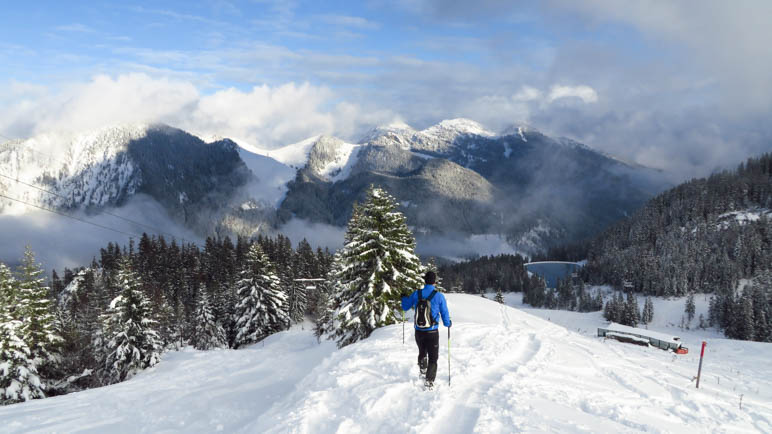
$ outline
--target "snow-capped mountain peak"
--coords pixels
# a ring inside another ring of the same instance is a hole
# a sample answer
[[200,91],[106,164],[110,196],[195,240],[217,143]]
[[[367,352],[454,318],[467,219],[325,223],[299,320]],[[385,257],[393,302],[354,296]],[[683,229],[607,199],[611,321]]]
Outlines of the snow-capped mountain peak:
[[424,134],[438,138],[452,141],[458,136],[463,134],[470,135],[475,135],[487,137],[495,137],[496,134],[486,129],[479,122],[464,118],[455,118],[457,119],[444,120],[437,124],[421,131]]
[[409,125],[401,121],[396,121],[389,124],[377,126],[372,129],[362,136],[358,142],[360,144],[371,142],[384,135],[394,135],[398,136],[411,135],[415,134],[416,130]]

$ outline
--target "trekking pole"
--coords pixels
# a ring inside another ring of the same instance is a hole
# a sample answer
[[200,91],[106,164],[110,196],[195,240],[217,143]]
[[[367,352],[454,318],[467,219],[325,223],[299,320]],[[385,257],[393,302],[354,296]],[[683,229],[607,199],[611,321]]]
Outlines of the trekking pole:
[[451,379],[450,360],[450,327],[448,327],[448,379],[449,385],[449,387],[451,383]]
[[404,310],[402,310],[402,323],[403,327],[402,342],[404,346],[405,340],[405,317]]

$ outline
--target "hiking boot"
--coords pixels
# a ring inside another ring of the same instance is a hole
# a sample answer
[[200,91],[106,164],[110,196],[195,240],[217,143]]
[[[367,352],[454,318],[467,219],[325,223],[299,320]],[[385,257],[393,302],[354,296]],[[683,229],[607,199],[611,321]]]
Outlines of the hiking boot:
[[427,382],[432,383],[433,383],[436,377],[437,369],[437,364],[436,362],[434,363],[429,363],[425,374],[425,378]]
[[426,390],[433,390],[433,381],[429,381],[427,379],[424,383],[424,386]]

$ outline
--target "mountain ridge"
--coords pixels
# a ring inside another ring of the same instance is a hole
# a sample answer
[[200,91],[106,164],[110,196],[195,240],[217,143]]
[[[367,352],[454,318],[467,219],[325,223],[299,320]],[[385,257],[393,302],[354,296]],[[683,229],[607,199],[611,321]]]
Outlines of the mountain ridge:
[[[24,198],[68,210],[83,208],[94,213],[107,206],[121,206],[133,194],[146,193],[163,205],[172,217],[200,233],[255,235],[295,218],[342,227],[347,222],[353,204],[370,184],[384,185],[402,203],[401,208],[416,233],[461,238],[472,235],[497,234],[525,252],[538,251],[565,238],[574,239],[592,233],[632,211],[656,191],[650,170],[622,162],[567,138],[552,139],[533,128],[520,125],[495,134],[473,120],[459,118],[444,121],[419,131],[402,122],[377,127],[356,144],[333,136],[319,135],[276,149],[266,150],[213,135],[208,143],[187,132],[160,123],[110,127],[73,135],[61,159],[50,160],[23,149],[22,145],[51,144],[58,136],[52,133],[0,146],[0,173],[29,181],[69,199],[48,199],[45,194],[10,186],[13,181],[0,182],[3,191],[16,190]],[[0,201],[0,212],[9,212],[12,205]]]

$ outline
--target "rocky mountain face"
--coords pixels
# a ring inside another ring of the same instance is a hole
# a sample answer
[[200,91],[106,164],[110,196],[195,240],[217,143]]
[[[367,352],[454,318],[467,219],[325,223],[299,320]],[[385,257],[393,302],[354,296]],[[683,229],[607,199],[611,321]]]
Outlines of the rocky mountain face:
[[[0,147],[0,173],[8,177],[0,177],[0,190],[17,199],[54,209],[71,211],[80,209],[94,214],[107,207],[120,207],[136,194],[144,193],[161,204],[171,217],[191,228],[204,232],[212,228],[212,216],[219,216],[241,186],[245,184],[251,175],[238,155],[236,144],[228,139],[207,143],[181,130],[162,125],[135,125],[108,128],[69,137],[43,135],[24,141],[7,143]],[[18,202],[0,198],[0,212],[11,212],[20,206]],[[49,150],[41,153],[40,148]]]
[[[294,217],[343,227],[349,219],[353,203],[363,200],[365,190],[372,184],[381,186],[395,196],[417,236],[466,236],[492,233],[506,238],[514,248],[524,252],[537,252],[551,245],[591,236],[641,206],[646,200],[664,188],[656,171],[622,162],[568,139],[554,139],[530,128],[514,127],[497,136],[472,120],[455,118],[420,131],[401,123],[375,128],[356,144],[321,135],[280,149],[254,153],[225,138],[208,143],[181,130],[162,125],[112,127],[71,136],[45,135],[0,146],[0,191],[21,200],[62,210],[85,210],[94,214],[107,207],[120,207],[136,194],[144,194],[159,202],[172,218],[202,235],[254,234],[271,231]],[[0,197],[0,213],[14,212],[20,204]],[[35,185],[35,189],[14,180]]]
[[[530,128],[513,128],[501,135],[494,134],[473,121],[461,119],[446,121],[422,131],[415,130],[404,124],[376,128],[362,139],[357,153],[349,155],[351,170],[345,179],[333,180],[317,168],[324,166],[324,155],[336,154],[331,148],[343,146],[343,142],[326,141],[313,146],[307,165],[299,171],[279,209],[281,219],[295,216],[342,226],[349,219],[352,203],[362,200],[364,190],[371,184],[382,185],[401,202],[401,209],[417,232],[424,234],[499,234],[504,236],[518,249],[533,253],[555,243],[577,240],[591,235],[636,209],[665,186],[656,171],[620,161],[566,138],[554,139]],[[324,152],[316,152],[317,147],[324,148]]]

